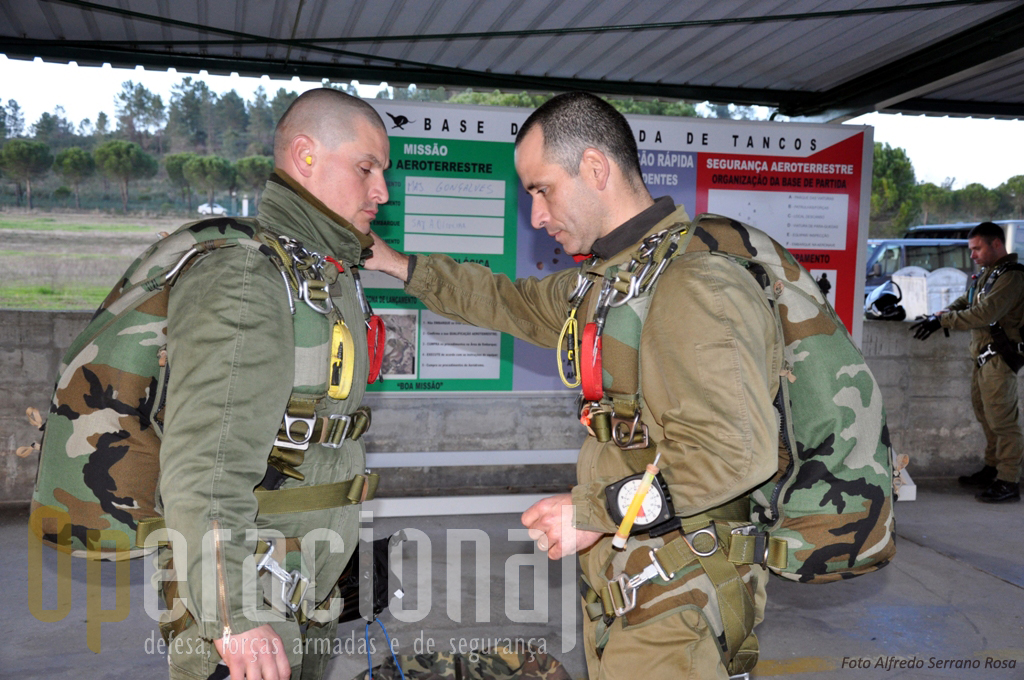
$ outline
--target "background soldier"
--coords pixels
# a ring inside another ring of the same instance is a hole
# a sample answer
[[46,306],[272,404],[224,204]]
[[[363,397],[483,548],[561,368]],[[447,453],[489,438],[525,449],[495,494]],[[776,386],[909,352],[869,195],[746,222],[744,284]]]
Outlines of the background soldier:
[[990,503],[1020,501],[1019,482],[1024,441],[1018,419],[1017,372],[1024,364],[1021,348],[1021,328],[1024,323],[1024,267],[1017,262],[1017,255],[1007,253],[1003,228],[991,222],[984,222],[972,229],[968,236],[972,260],[983,269],[972,278],[967,292],[952,303],[948,308],[911,326],[916,338],[924,340],[939,328],[971,331],[970,351],[974,364],[971,385],[972,406],[986,438],[983,468],[971,475],[958,477],[961,485],[982,488],[975,496],[980,501]]
[[[777,389],[783,348],[772,313],[758,284],[745,269],[724,257],[686,253],[664,270],[643,326],[639,366],[643,397],[642,426],[650,435],[646,463],[657,454],[677,516],[713,518],[724,523],[735,519],[734,507],[749,522],[748,492],[777,471],[779,436],[772,401]],[[643,183],[635,139],[624,117],[603,100],[585,93],[568,93],[552,99],[531,114],[516,137],[516,169],[532,200],[532,224],[552,236],[568,254],[594,254],[582,270],[566,270],[542,279],[511,280],[472,263],[458,264],[445,255],[403,257],[375,238],[374,255],[365,265],[406,280],[406,291],[420,298],[432,311],[454,319],[505,332],[553,349],[573,307],[570,298],[581,276],[597,281],[578,308],[584,321],[592,320],[603,273],[609,266],[625,264],[644,238],[689,218],[668,196],[654,201]],[[584,618],[587,660],[590,678],[727,678],[726,663],[745,671],[756,662],[756,640],[750,623],[734,637],[743,642],[722,650],[718,592],[700,566],[670,580],[668,586],[645,589],[635,610],[620,617],[608,610]],[[611,543],[617,528],[606,499],[606,488],[643,469],[636,452],[589,434],[579,455],[577,485],[568,493],[542,499],[521,517],[539,547],[555,559],[578,552],[588,590],[598,601],[637,547],[657,545],[644,532],[628,539],[625,552],[613,551]],[[722,609],[754,608],[753,624],[763,617],[767,571],[760,565],[742,565]],[[637,361],[604,352],[604,368],[617,370]],[[563,508],[576,515],[574,525],[563,525]],[[636,551],[638,560],[650,551]]]

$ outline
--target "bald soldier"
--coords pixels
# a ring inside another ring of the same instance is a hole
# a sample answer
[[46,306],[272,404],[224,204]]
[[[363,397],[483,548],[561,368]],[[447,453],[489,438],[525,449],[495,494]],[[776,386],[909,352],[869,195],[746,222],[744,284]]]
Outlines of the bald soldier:
[[[330,609],[334,589],[357,544],[359,495],[346,492],[365,482],[365,449],[358,437],[368,423],[368,411],[360,405],[369,372],[364,314],[353,275],[372,243],[368,227],[388,194],[383,174],[389,163],[389,141],[381,118],[367,103],[334,90],[321,88],[301,95],[284,114],[275,131],[275,170],[266,185],[256,220],[215,219],[226,233],[249,232],[267,245],[265,251],[241,247],[219,249],[201,258],[174,284],[168,304],[166,408],[161,456],[160,498],[173,543],[158,558],[177,578],[161,584],[165,600],[183,599],[188,611],[160,627],[169,644],[170,678],[208,678],[222,661],[234,680],[318,679],[322,676],[336,631],[338,612]],[[330,362],[338,337],[346,339],[341,366]],[[273,537],[283,538],[265,561],[267,546]],[[334,302],[323,293],[324,284],[330,284]],[[294,274],[302,285],[287,282]]]

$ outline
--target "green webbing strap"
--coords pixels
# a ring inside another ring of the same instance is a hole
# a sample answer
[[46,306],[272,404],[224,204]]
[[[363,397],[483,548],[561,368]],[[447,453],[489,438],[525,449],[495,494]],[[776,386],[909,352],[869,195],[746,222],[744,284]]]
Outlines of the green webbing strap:
[[788,565],[788,544],[784,540],[762,533],[750,535],[735,534],[731,536],[728,558],[734,564],[762,564],[776,571],[785,570]]
[[[714,526],[713,521],[730,522],[749,522],[749,495],[744,495],[703,513],[681,519],[681,533],[690,534]],[[697,558],[683,537],[678,537],[657,550],[657,558],[668,573],[677,573]],[[714,547],[710,535],[701,534],[694,538],[693,548],[702,552],[708,551]],[[724,537],[719,536],[720,545]],[[728,541],[731,536],[727,536],[724,540]]]
[[610,603],[606,606],[604,598],[600,597],[597,591],[592,588],[581,574],[579,581],[580,593],[584,601],[584,609],[590,620],[594,621],[606,616],[610,618],[614,618],[614,611],[610,609]]
[[293,513],[327,509],[356,504],[373,499],[379,480],[379,475],[372,473],[365,475],[358,475],[349,480],[332,484],[297,487],[270,491],[258,489],[253,492],[259,503],[259,511],[260,515]]
[[693,522],[699,522],[705,520],[714,520],[726,522],[749,522],[750,516],[750,494],[745,494],[694,517],[688,517],[683,520],[684,525]]
[[723,625],[726,641],[726,651],[732,656],[738,651],[741,645],[753,629],[755,613],[753,600],[741,578],[735,565],[727,559],[725,551],[719,549],[709,556],[696,555],[702,568],[713,584],[717,593],[719,610]]
[[[282,514],[334,508],[357,504],[374,498],[379,479],[378,474],[368,473],[339,483],[282,489],[270,491],[260,489],[253,492],[259,504],[259,514]],[[143,547],[149,535],[166,526],[163,516],[142,519],[137,522],[135,545]]]
[[[684,520],[682,532],[690,536],[676,538],[657,550],[656,559],[667,573],[676,574],[695,560],[699,561],[701,567],[712,583],[718,596],[718,605],[726,640],[726,650],[735,653],[753,628],[754,616],[754,604],[739,574],[735,564],[728,560],[728,551],[722,545],[723,537],[707,514]],[[715,541],[707,531],[715,532],[719,545],[715,550]],[[732,539],[729,534],[725,541]]]
[[282,264],[281,270],[289,284],[290,288],[297,293],[299,289],[299,283],[292,268],[287,264],[290,264],[292,259],[290,255],[284,248],[275,234],[262,231],[256,235],[259,240],[273,251]]

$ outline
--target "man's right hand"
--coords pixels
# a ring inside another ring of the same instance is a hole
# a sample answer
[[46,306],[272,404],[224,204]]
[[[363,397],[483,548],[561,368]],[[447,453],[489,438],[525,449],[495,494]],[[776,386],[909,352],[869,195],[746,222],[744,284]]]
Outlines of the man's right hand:
[[265,624],[243,633],[229,635],[214,641],[214,645],[231,674],[231,680],[289,680],[291,671],[283,641],[269,624]]
[[372,248],[373,255],[365,261],[364,266],[365,270],[381,271],[405,282],[408,277],[409,257],[395,250],[386,244],[376,233],[371,231],[370,234],[374,241]]

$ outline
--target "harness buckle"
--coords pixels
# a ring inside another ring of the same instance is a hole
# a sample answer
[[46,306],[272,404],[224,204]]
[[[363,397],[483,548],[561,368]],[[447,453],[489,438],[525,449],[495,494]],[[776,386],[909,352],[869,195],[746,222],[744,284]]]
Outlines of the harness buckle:
[[336,449],[341,448],[345,440],[351,431],[353,418],[350,414],[331,414],[328,421],[342,421],[343,423],[340,436],[335,436],[336,426],[334,422],[330,422],[330,429],[322,444],[324,447]]
[[[709,557],[719,550],[719,542],[713,521],[709,526],[686,534],[682,534],[682,538],[691,551],[698,557]],[[699,551],[693,544],[699,535],[706,535],[710,536],[713,542],[710,550],[706,551]]]
[[997,355],[997,353],[991,343],[985,347],[983,352],[977,357],[976,362],[978,367],[985,365],[990,359]]
[[612,423],[612,439],[619,448],[623,450],[645,449],[649,447],[648,425],[640,423],[640,411],[637,409],[631,422],[613,415],[611,419]]
[[752,558],[753,563],[766,568],[769,554],[768,545],[768,533],[759,531],[755,525],[749,524],[732,529],[730,533],[734,535],[754,537],[754,554]]
[[[309,580],[296,570],[289,572],[271,557],[274,550],[273,544],[267,542],[268,548],[256,565],[257,573],[265,570],[282,583],[281,594],[284,605],[293,613],[297,612],[309,586]],[[301,584],[301,591],[298,590]]]
[[[634,576],[629,577],[624,573],[609,582],[607,588],[615,616],[620,617],[633,610],[636,606],[638,588],[645,583],[658,577],[668,582],[675,576],[675,572],[668,573],[657,559],[658,549],[653,548],[648,552],[651,564]],[[618,586],[623,604],[621,607],[616,604],[617,600],[614,593],[613,584]]]
[[[633,610],[636,606],[636,587],[630,587],[630,581],[624,573],[618,577],[608,582],[607,587],[613,610],[616,617],[620,617]],[[612,585],[616,585],[620,588],[620,593],[623,604],[621,607],[616,604],[616,599]]]
[[[284,432],[285,438],[278,438],[273,445],[280,447],[301,450],[307,450],[312,437],[316,420],[316,416],[308,417],[298,417],[289,415],[286,411],[284,418]],[[293,432],[293,426],[300,423],[304,423],[307,429],[304,434],[299,434],[297,437]]]

